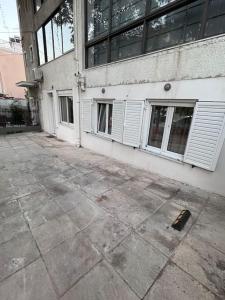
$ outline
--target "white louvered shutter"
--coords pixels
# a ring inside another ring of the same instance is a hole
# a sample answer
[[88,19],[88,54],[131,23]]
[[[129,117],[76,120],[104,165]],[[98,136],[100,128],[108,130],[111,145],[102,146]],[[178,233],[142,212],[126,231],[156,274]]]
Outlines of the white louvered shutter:
[[125,103],[125,101],[123,101],[115,100],[113,103],[113,108],[112,127],[112,139],[118,142],[122,143],[123,141],[123,137],[124,121]]
[[216,170],[216,166],[219,156],[224,141],[225,135],[225,103],[213,102],[199,102],[196,106],[194,115],[191,127],[187,145],[184,158],[184,161],[190,164],[212,171]]
[[82,103],[82,123],[83,131],[90,132],[92,131],[92,120],[91,116],[92,108],[92,101],[90,100],[83,100]]
[[125,116],[124,128],[123,139],[123,144],[124,144],[135,147],[139,147],[140,145],[140,138],[141,134],[142,122],[144,106],[144,101],[126,101]]

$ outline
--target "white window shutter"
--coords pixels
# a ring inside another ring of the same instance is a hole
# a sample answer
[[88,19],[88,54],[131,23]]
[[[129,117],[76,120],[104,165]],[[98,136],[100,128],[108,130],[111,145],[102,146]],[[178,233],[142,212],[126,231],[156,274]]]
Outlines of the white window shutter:
[[124,128],[123,139],[123,144],[124,144],[135,147],[139,147],[140,145],[140,138],[141,134],[142,122],[144,106],[144,101],[134,101],[130,100],[132,101],[126,101],[125,116]]
[[184,157],[184,161],[195,166],[197,166],[210,171],[214,171],[219,157],[224,140],[225,136],[225,103],[215,102],[198,102],[195,108],[195,112],[193,118],[189,136],[187,145]]
[[83,100],[82,103],[82,123],[83,131],[87,132],[91,132],[92,130],[92,101],[90,100]]
[[123,137],[124,121],[125,103],[125,101],[122,101],[116,100],[114,101],[113,102],[113,107],[112,126],[112,133],[111,135],[113,140],[114,140],[121,143],[123,142]]

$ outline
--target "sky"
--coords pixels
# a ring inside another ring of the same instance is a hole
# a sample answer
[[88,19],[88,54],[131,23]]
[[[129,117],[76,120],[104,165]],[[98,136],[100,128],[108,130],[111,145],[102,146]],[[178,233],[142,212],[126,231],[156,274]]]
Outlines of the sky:
[[17,13],[16,0],[0,0],[0,39],[9,41],[8,40],[9,37],[13,37],[15,35],[19,36],[19,26]]

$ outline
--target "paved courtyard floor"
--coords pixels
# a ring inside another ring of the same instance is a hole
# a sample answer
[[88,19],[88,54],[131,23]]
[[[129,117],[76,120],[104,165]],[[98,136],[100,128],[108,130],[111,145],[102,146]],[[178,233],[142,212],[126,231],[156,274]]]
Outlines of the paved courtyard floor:
[[[135,300],[139,299],[150,300],[197,300],[225,299],[225,198],[196,189],[189,186],[148,173],[84,149],[77,149],[67,143],[48,137],[46,133],[27,133],[0,137],[0,300]],[[182,232],[170,228],[172,223],[183,208],[189,209],[192,215]]]

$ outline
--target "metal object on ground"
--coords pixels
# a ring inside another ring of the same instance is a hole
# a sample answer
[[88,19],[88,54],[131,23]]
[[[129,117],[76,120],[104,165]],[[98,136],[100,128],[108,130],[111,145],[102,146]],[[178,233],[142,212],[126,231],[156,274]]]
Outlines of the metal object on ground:
[[175,221],[173,222],[172,227],[173,228],[176,230],[181,231],[184,227],[188,220],[191,215],[190,211],[188,210],[182,210],[181,212]]

